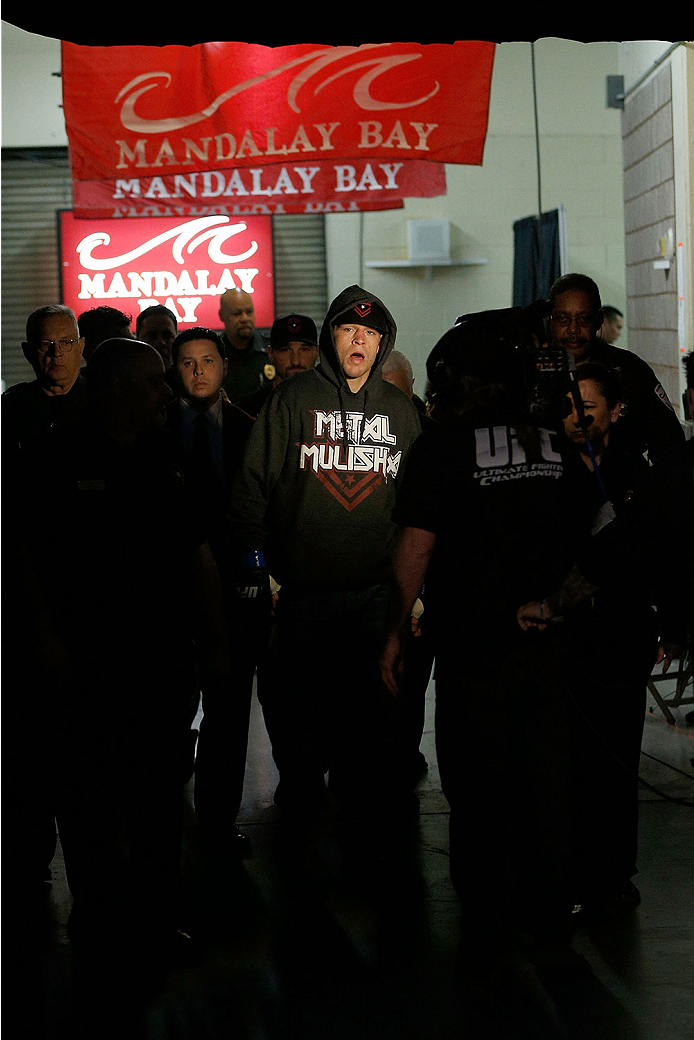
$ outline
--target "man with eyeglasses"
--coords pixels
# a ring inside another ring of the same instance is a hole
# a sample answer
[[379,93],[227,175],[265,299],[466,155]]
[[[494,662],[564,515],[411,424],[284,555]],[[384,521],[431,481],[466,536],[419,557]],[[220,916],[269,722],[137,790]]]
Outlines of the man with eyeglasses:
[[[12,619],[21,674],[12,701],[12,763],[19,787],[12,814],[13,834],[25,859],[21,838],[36,825],[37,802],[27,797],[27,786],[56,810],[68,884],[74,900],[69,926],[71,942],[124,942],[128,956],[196,959],[199,951],[179,929],[184,764],[189,741],[189,695],[195,679],[194,646],[204,660],[212,682],[229,689],[231,677],[218,574],[202,521],[193,507],[170,433],[162,428],[171,394],[164,380],[164,363],[156,349],[131,337],[103,341],[91,356],[85,376],[89,405],[80,418],[39,438],[23,452],[21,470],[7,511],[12,525],[12,551],[18,562],[13,580],[13,610],[22,622]],[[34,777],[34,766],[42,778],[42,789]],[[44,748],[41,762],[34,744]]]
[[22,666],[21,696],[9,697],[4,718],[12,735],[12,752],[22,779],[13,803],[11,829],[17,841],[7,868],[32,892],[51,880],[50,866],[57,845],[52,776],[47,771],[52,737],[50,727],[37,723],[43,717],[42,706],[51,698],[52,678],[36,654],[36,631],[32,626],[26,598],[25,561],[17,546],[23,528],[14,507],[20,500],[27,455],[44,436],[75,421],[87,408],[86,382],[79,373],[84,345],[73,310],[61,304],[51,304],[32,311],[27,320],[23,352],[37,378],[13,385],[2,394],[3,487],[9,507],[5,510],[4,547],[12,550],[4,552],[4,589],[14,608],[5,623],[5,646],[11,646]]
[[48,767],[52,736],[49,725],[43,725],[43,707],[52,695],[52,678],[36,652],[37,633],[28,608],[24,555],[16,550],[23,526],[14,507],[22,498],[23,477],[28,453],[48,434],[73,422],[87,410],[87,385],[80,373],[84,345],[73,310],[61,304],[51,304],[32,311],[27,320],[23,354],[34,371],[36,379],[16,384],[2,394],[2,431],[4,447],[3,489],[10,504],[6,512],[5,547],[12,546],[12,551],[4,554],[4,588],[14,607],[5,625],[6,646],[11,646],[22,664],[21,696],[9,698],[5,718],[13,735],[12,752],[22,778],[13,807],[12,830],[17,842],[7,867],[29,891],[35,891],[51,880],[50,866],[57,845],[53,780]]
[[11,386],[2,396],[2,424],[6,447],[19,450],[40,434],[61,426],[80,415],[86,406],[86,388],[80,372],[84,341],[80,334],[74,312],[65,305],[56,304],[42,307],[29,316],[26,327],[26,340],[22,345],[24,356],[34,370],[36,380]]
[[685,471],[685,439],[682,427],[663,387],[649,365],[639,356],[623,348],[618,347],[596,336],[603,323],[604,314],[598,285],[584,274],[572,273],[560,277],[551,287],[548,300],[550,308],[549,329],[553,342],[563,348],[571,367],[589,362],[601,364],[616,371],[620,378],[624,408],[614,436],[625,449],[640,454],[647,453],[650,462],[659,468],[663,486],[675,491],[681,487]]

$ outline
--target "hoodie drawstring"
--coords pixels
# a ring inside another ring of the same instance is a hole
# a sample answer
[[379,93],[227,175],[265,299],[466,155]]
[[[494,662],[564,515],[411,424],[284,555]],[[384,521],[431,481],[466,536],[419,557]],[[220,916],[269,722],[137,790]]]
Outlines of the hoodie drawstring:
[[344,402],[342,385],[339,385],[338,390],[342,429],[342,441],[344,457],[343,462],[346,461],[348,452],[349,444],[346,417],[346,412]]
[[[343,463],[347,462],[349,447],[349,440],[346,417],[346,412],[343,394],[343,387],[340,383],[338,390],[342,429]],[[367,407],[368,393],[364,389],[362,416],[358,436],[355,436],[354,443],[359,444],[362,442],[363,428],[367,412]]]

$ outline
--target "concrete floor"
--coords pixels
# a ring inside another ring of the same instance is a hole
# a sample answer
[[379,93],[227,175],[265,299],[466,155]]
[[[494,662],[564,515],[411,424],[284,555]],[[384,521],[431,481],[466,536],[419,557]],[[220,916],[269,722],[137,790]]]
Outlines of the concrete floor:
[[[691,1040],[694,1035],[694,820],[691,809],[642,787],[640,819],[640,907],[615,921],[576,933],[570,955],[549,962],[519,990],[472,994],[461,1001],[457,972],[459,904],[448,877],[447,806],[439,788],[433,733],[433,682],[429,689],[423,747],[430,769],[419,785],[418,860],[425,887],[417,895],[384,885],[369,893],[344,890],[337,878],[329,819],[315,839],[312,856],[288,870],[275,853],[279,813],[271,801],[277,778],[258,704],[254,701],[246,786],[240,824],[253,843],[254,858],[211,877],[200,861],[192,802],[192,783],[188,785],[184,866],[190,919],[206,942],[201,966],[161,973],[138,962],[136,944],[115,925],[111,947],[80,956],[72,949],[66,928],[71,902],[59,849],[53,863],[53,884],[37,905],[17,906],[5,892],[3,1019],[7,1040],[106,1040],[397,1040],[446,1040],[491,1037],[513,1040]],[[674,710],[675,726],[666,723],[659,709],[647,714],[640,776],[672,800],[693,798],[694,728],[685,721],[691,705]],[[386,811],[376,800],[365,812]],[[363,848],[364,866],[369,868],[369,847]]]

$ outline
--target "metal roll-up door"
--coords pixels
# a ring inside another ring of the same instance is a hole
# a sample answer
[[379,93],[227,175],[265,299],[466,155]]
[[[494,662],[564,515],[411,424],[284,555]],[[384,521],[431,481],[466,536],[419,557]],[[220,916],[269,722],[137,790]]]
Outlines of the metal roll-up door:
[[1,248],[2,270],[2,362],[1,375],[6,387],[33,378],[33,372],[23,356],[20,343],[25,339],[26,319],[33,310],[50,303],[59,302],[59,259],[56,212],[73,206],[68,157],[66,148],[30,150],[2,150],[2,229]]
[[[27,317],[35,309],[49,303],[60,302],[60,278],[57,211],[72,208],[72,193],[67,148],[46,148],[42,149],[4,149],[2,153],[2,366],[0,374],[6,387],[34,377],[21,351]],[[319,328],[327,310],[327,283],[324,218],[320,213],[273,216],[273,231],[275,266],[275,307],[277,317],[293,311],[311,316]]]
[[273,229],[276,313],[278,317],[294,312],[306,315],[314,320],[319,331],[327,310],[327,273],[324,216],[320,214],[277,215],[273,219]]

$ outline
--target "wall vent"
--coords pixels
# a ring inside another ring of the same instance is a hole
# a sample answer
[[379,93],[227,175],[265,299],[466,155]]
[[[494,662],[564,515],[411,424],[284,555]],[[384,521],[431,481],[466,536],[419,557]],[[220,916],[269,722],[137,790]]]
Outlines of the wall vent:
[[436,261],[450,261],[450,221],[446,219],[418,219],[416,220],[408,220],[408,247],[410,260],[419,262]]

